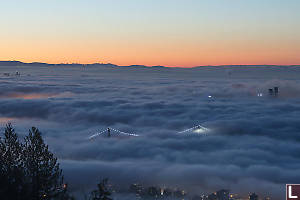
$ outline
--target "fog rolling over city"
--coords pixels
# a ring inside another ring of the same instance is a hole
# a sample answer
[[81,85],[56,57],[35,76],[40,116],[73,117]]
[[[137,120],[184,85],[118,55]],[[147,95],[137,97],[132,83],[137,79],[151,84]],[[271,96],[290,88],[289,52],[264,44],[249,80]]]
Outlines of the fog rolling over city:
[[[257,193],[260,198],[269,197],[276,200],[285,199],[285,183],[297,183],[300,179],[300,68],[292,66],[239,66],[201,67],[189,69],[153,67],[84,66],[0,66],[0,121],[2,131],[6,122],[12,122],[19,135],[25,135],[32,126],[38,127],[50,149],[58,157],[66,179],[71,189],[78,195],[90,191],[100,179],[107,177],[118,190],[125,191],[134,183],[150,186],[181,188],[190,194],[209,194],[218,190],[226,189],[245,197],[251,192]],[[110,127],[111,133],[110,137],[106,136],[107,131],[93,138],[88,138]],[[199,125],[208,131],[195,130],[183,131]],[[118,130],[124,133],[135,134],[122,137]]]

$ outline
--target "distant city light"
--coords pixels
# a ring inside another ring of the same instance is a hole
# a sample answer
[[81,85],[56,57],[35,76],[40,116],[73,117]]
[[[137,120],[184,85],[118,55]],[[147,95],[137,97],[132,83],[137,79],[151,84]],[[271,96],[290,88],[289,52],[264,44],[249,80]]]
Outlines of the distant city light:
[[211,94],[210,96],[209,94],[208,98],[212,98]]
[[262,93],[258,93],[257,95],[258,97],[262,97],[264,95]]

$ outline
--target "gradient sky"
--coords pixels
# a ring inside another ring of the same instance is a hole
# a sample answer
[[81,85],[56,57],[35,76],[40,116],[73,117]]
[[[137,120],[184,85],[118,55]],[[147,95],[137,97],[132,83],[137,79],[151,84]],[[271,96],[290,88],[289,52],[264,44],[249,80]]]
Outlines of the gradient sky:
[[150,65],[183,66],[240,64],[300,64],[300,0],[294,0],[41,0],[1,0],[0,13],[0,60],[19,60],[27,62],[37,61],[53,63],[80,62],[78,63],[108,62],[121,65],[139,64]]

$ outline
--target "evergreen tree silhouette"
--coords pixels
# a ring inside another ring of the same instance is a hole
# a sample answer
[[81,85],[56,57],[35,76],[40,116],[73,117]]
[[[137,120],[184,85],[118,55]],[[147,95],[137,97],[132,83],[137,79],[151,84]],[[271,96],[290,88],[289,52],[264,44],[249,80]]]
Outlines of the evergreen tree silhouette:
[[26,189],[25,184],[22,156],[22,147],[17,135],[11,124],[10,123],[6,125],[4,133],[4,138],[0,138],[0,195],[1,199],[23,199],[22,195],[26,194]]
[[46,145],[43,140],[40,132],[37,128],[33,127],[29,131],[29,135],[25,138],[25,142],[23,146],[23,156],[25,160],[25,175],[30,183],[30,187],[31,199],[33,200],[50,199],[59,196],[63,189],[63,179],[62,172],[59,167],[57,160],[54,156],[49,150],[47,145]]
[[56,157],[49,151],[48,147],[43,140],[40,131],[34,127],[29,131],[29,135],[25,139],[24,143],[21,143],[11,124],[7,124],[4,133],[4,137],[0,139],[0,199],[7,200],[65,200],[73,199],[68,193],[67,189],[67,184],[64,184],[63,176]]
[[112,198],[110,197],[112,193],[110,191],[107,185],[108,185],[108,179],[106,179],[108,178],[104,179],[96,186],[98,187],[97,190],[92,191],[91,196],[91,200],[112,200]]

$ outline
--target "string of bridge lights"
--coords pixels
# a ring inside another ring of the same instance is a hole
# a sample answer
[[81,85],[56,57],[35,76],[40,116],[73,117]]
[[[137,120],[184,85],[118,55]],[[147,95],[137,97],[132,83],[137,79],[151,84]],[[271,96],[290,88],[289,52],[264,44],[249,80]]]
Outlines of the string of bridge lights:
[[113,130],[121,134],[127,135],[130,136],[138,137],[139,135],[132,133],[128,133],[120,131],[116,129],[110,128]]
[[108,131],[106,130],[104,130],[100,132],[93,135],[88,138],[91,139],[92,139],[98,136],[99,136],[104,133]]
[[204,131],[202,132],[209,131],[209,129],[203,126],[199,125],[193,127],[177,133],[179,134],[187,132],[194,130],[196,130],[193,132],[199,132],[200,130]]
[[[140,137],[140,135],[134,133],[130,133],[118,130],[119,129],[110,128],[110,127],[102,131],[92,135],[87,138],[91,140],[101,135],[108,134],[108,137],[112,136],[111,135],[111,131],[113,131],[117,133],[125,136],[134,137]],[[198,125],[191,128],[187,129],[183,131],[177,132],[177,134],[189,133],[194,134],[202,135],[207,133],[207,132],[211,130],[201,125]]]

